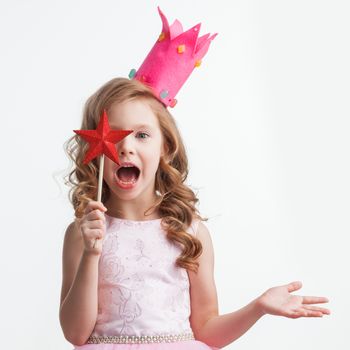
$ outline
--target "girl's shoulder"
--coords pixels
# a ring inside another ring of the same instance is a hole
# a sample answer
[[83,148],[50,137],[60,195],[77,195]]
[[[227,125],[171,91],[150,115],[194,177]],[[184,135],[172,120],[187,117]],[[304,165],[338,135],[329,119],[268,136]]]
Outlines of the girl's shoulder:
[[201,221],[198,217],[194,216],[190,225],[187,231],[192,235],[196,237],[197,237],[197,233],[200,225],[201,225]]

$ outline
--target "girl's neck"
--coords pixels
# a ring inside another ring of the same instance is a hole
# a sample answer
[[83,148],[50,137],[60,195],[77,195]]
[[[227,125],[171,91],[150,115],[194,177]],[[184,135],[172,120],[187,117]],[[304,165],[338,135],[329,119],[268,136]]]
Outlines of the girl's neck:
[[126,220],[135,221],[147,221],[151,220],[160,219],[161,218],[159,214],[155,213],[151,213],[147,215],[139,216],[141,215],[129,215],[124,215],[120,213],[114,213],[112,212],[108,209],[106,213],[108,216]]
[[[160,198],[155,195],[154,201],[147,201],[147,203],[140,201],[135,201],[131,200],[129,201],[125,201],[115,198],[111,197],[103,204],[106,206],[107,210],[106,214],[112,217],[128,220],[137,221],[141,221],[157,219],[161,218],[161,217],[157,208],[153,209],[153,211],[147,210]],[[145,211],[147,211],[145,216]]]

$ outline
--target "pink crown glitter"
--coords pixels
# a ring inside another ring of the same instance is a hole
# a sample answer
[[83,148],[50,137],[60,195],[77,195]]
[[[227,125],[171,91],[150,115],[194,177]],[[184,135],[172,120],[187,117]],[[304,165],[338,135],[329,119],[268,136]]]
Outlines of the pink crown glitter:
[[207,52],[211,41],[216,37],[217,33],[211,36],[208,33],[198,38],[201,22],[185,32],[181,24],[177,19],[170,27],[166,17],[158,7],[163,26],[161,34],[144,61],[138,70],[132,69],[129,74],[130,79],[136,79],[140,81],[151,88],[155,96],[166,106],[174,107],[178,101],[174,98],[182,86],[191,74],[195,67],[199,67],[202,59]]

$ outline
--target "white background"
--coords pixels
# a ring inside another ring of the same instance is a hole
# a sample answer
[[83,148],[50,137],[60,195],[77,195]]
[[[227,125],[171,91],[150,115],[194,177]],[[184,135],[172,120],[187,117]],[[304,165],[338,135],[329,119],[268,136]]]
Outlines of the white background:
[[199,194],[201,214],[210,218],[206,226],[210,229],[215,250],[215,273],[221,315],[239,309],[270,287],[300,279],[304,287],[295,294],[327,296],[332,314],[321,318],[291,319],[266,315],[227,349],[249,350],[254,349],[345,349],[349,347],[350,286],[349,281],[349,219],[350,199],[349,133],[350,53],[349,49],[350,7],[348,1],[271,1],[66,1],[10,1],[0,3],[1,63],[0,67],[2,183],[1,226],[2,239],[1,260],[1,349],[69,350],[73,348],[63,337],[58,316],[61,281],[61,253],[65,228],[74,218],[62,178],[69,164],[62,145],[80,125],[83,102],[107,80],[120,76],[127,77],[131,68],[138,68],[161,31],[161,23],[156,6],[160,6],[171,23],[178,17],[186,30],[202,21],[201,34],[219,32],[200,68],[196,69],[177,96],[179,104],[172,110],[185,141],[190,162],[190,175],[187,183]]

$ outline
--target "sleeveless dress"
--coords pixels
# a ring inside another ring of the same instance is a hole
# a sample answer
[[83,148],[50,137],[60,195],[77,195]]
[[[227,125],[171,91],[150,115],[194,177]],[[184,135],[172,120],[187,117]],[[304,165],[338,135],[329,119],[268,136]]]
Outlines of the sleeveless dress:
[[[190,308],[189,278],[186,269],[175,266],[175,262],[181,251],[181,247],[169,241],[166,237],[166,232],[161,226],[161,219],[139,221],[116,218],[105,214],[106,220],[106,234],[103,241],[101,254],[99,262],[98,293],[98,314],[96,323],[92,333],[86,343],[80,346],[75,345],[74,350],[219,350],[195,339],[189,322]],[[200,220],[195,219],[187,230],[189,234],[195,235]]]

